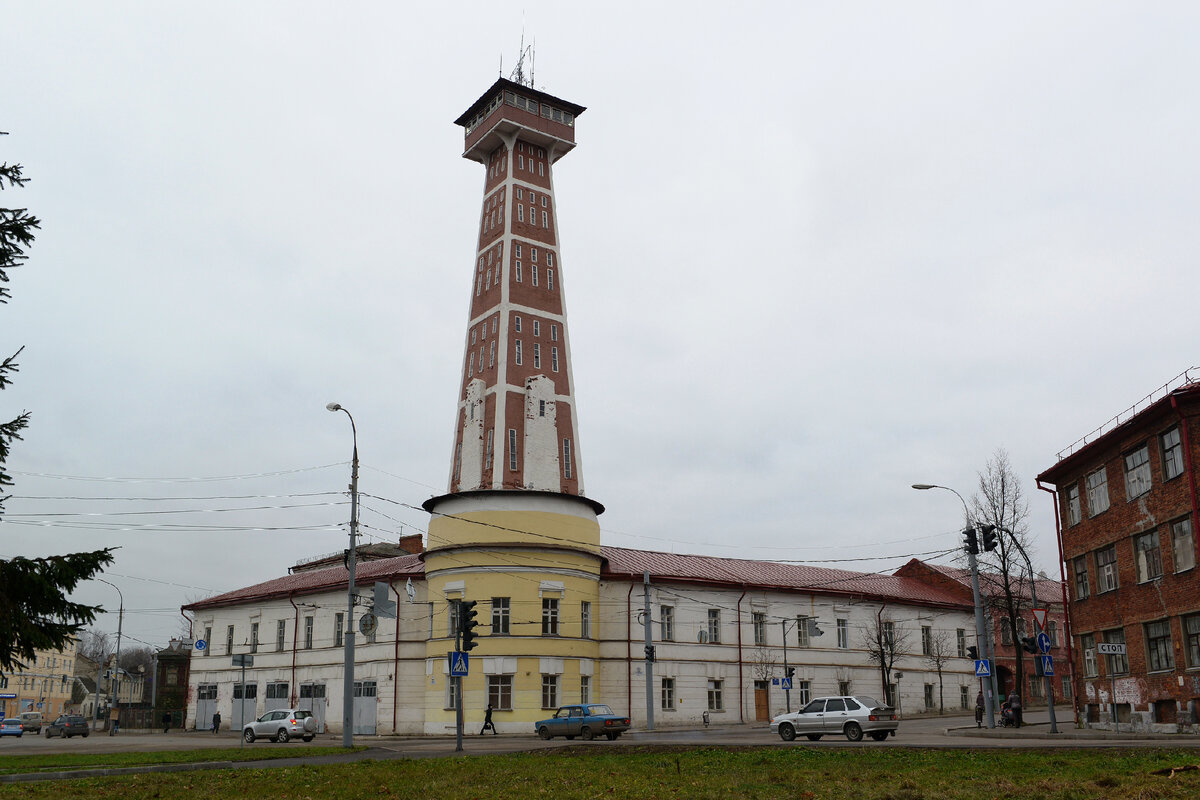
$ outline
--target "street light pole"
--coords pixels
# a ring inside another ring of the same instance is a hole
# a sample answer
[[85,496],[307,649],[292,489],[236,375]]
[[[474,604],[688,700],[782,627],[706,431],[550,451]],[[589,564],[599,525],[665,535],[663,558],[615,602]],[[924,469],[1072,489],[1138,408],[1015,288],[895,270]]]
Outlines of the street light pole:
[[[108,581],[97,578],[96,580],[112,587],[117,591],[120,599],[118,628],[115,663],[110,689],[113,689],[114,700],[110,705],[117,710],[119,719],[119,681],[120,665],[119,660],[120,656],[123,622],[123,593],[116,585]],[[97,684],[97,717],[98,713],[99,686]],[[110,727],[110,734],[113,732]]]
[[[979,585],[978,566],[975,552],[968,547],[968,558],[971,575],[977,640],[978,647],[986,652],[988,632],[985,625]],[[971,526],[971,517],[970,512],[965,501],[957,491],[949,487],[929,484],[913,484],[912,488],[917,490],[942,489],[949,491],[955,494],[963,505],[967,525]],[[993,693],[989,684],[988,690],[983,692],[984,696],[987,726],[990,730],[995,727],[994,702]],[[990,664],[994,673],[994,660]]]
[[[1008,533],[1011,541],[1025,561],[1030,579],[1031,598],[1034,608],[1040,607],[1036,591],[1036,579],[1031,562],[1025,550],[1018,540],[1014,532],[1009,529],[998,526],[998,530]],[[1052,681],[1048,675],[1043,674],[1045,692],[1047,699],[1050,722],[1050,733],[1059,733],[1054,706]]]
[[358,522],[358,493],[357,489],[359,460],[358,456],[356,428],[353,417],[348,410],[336,403],[331,402],[325,407],[332,412],[343,411],[351,421],[353,442],[352,471],[350,489],[351,498],[350,543],[347,560],[348,578],[348,602],[346,622],[343,627],[344,645],[343,729],[342,746],[346,748],[352,748],[355,639],[354,635],[353,620],[355,600],[356,558],[356,538]]

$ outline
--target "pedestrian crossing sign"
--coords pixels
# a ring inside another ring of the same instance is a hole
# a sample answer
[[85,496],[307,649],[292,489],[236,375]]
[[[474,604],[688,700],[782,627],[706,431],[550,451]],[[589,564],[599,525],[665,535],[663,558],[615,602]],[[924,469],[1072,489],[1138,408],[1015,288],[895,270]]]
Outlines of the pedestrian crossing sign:
[[469,658],[467,653],[462,651],[453,651],[448,653],[450,672],[451,677],[466,677],[469,673]]
[[975,660],[975,675],[978,677],[991,677],[991,672],[989,660],[983,659]]

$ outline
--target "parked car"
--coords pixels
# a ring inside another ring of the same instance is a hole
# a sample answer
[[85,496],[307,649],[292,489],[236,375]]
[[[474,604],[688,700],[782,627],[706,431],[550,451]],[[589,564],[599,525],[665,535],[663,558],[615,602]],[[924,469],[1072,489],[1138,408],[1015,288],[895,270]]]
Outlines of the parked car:
[[0,721],[0,737],[5,736],[15,736],[22,737],[24,730],[21,720],[17,718],[7,718]]
[[865,733],[877,741],[882,741],[890,735],[894,735],[899,723],[895,710],[867,696],[818,697],[796,712],[777,715],[770,720],[770,730],[779,734],[784,741],[791,741],[801,734],[814,741],[821,739],[823,735],[845,735],[848,740],[855,742],[860,741]]
[[268,738],[272,741],[285,743],[298,736],[306,742],[312,741],[317,731],[316,721],[311,712],[306,710],[287,709],[270,711],[253,722],[247,723],[243,728],[243,739],[250,744],[260,737]]
[[41,712],[25,712],[18,714],[25,732],[37,733],[41,730],[43,723],[43,718]]
[[51,738],[55,736],[69,738],[75,735],[80,735],[86,738],[90,732],[90,728],[85,718],[77,715],[61,715],[45,727],[45,738]]
[[614,714],[608,705],[600,704],[565,705],[557,709],[553,717],[535,723],[535,732],[543,739],[550,739],[556,736],[563,736],[569,740],[574,739],[577,735],[586,740],[591,740],[601,734],[611,741],[616,739],[630,727],[630,718]]

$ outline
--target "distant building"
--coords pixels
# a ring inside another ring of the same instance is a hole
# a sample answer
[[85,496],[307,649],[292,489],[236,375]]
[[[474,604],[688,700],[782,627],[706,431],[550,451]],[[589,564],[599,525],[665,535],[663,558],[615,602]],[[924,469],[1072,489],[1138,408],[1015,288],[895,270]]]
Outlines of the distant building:
[[72,639],[62,650],[37,650],[32,660],[25,668],[6,673],[0,673],[0,713],[9,716],[28,711],[40,711],[44,718],[52,719],[65,712],[71,702],[75,657],[76,641]]
[[1185,381],[1125,413],[1121,419],[1060,455],[1060,461],[1037,477],[1040,483],[1053,486],[1062,554],[1067,570],[1078,692],[1083,719],[1092,726],[1108,727],[1115,718],[1122,726],[1171,731],[1196,724],[1200,694],[1200,579],[1196,571],[1197,442],[1200,437],[1200,382]]
[[167,647],[157,652],[154,707],[159,713],[166,712],[172,713],[175,726],[182,725],[187,706],[188,696],[188,674],[192,647],[190,643],[172,639]]

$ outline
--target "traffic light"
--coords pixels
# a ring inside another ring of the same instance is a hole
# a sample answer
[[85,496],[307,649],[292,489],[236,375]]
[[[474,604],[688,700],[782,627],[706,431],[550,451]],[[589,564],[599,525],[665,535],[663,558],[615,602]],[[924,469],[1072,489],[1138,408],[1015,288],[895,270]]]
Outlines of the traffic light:
[[979,659],[978,650],[977,646],[968,646],[966,650],[968,658],[974,661]]
[[1026,653],[1037,654],[1039,650],[1036,637],[1032,636],[1020,638],[1021,647]]
[[965,549],[972,554],[977,555],[979,552],[977,532],[974,528],[968,528],[963,531],[966,547]]
[[458,602],[459,616],[459,629],[461,633],[461,651],[468,652],[477,646],[475,629],[478,625],[477,618],[478,612],[474,609],[478,602],[474,600],[466,600]]
[[789,679],[793,679],[795,672],[795,668],[790,666],[786,668],[786,677]]
[[644,647],[645,655],[645,659],[649,662],[653,662],[656,660],[655,655],[655,646],[651,645],[647,645]]
[[982,549],[989,552],[997,548],[998,542],[998,536],[996,527],[989,524],[981,527],[980,531],[982,535]]

